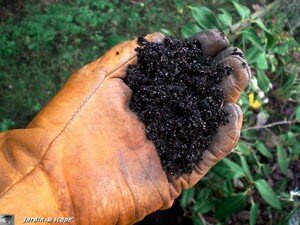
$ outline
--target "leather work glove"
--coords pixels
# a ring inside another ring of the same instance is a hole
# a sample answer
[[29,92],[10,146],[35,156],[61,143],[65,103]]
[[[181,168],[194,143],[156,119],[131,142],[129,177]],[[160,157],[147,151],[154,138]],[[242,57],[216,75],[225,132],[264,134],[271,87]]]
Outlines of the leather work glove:
[[[58,93],[41,111],[25,129],[11,130],[0,134],[0,213],[15,214],[16,224],[23,224],[24,217],[54,218],[73,217],[70,224],[83,225],[94,224],[133,224],[156,210],[169,208],[182,190],[193,186],[205,175],[210,168],[229,153],[235,146],[240,134],[243,116],[240,107],[235,104],[242,91],[248,84],[250,77],[250,70],[239,50],[229,47],[227,37],[215,30],[200,33],[194,37],[201,41],[204,54],[233,67],[232,73],[223,83],[227,102],[226,107],[231,115],[228,125],[219,127],[211,145],[203,154],[203,159],[190,175],[183,175],[177,179],[168,177],[162,168],[157,152],[153,143],[146,138],[144,125],[129,108],[130,99],[132,94],[128,86],[123,82],[127,66],[137,62],[136,49],[137,45],[136,39],[122,43],[114,47],[100,58],[84,66],[73,74]],[[154,33],[145,37],[150,41],[159,42],[165,37],[160,33]]]

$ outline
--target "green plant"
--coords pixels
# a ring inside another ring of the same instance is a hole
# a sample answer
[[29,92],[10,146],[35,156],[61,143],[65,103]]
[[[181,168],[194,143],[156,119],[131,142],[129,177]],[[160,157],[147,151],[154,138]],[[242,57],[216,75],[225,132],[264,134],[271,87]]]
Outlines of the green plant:
[[[54,1],[7,1],[1,0],[0,9],[0,103],[0,122],[7,125],[1,127],[7,129],[17,127],[24,127],[41,108],[58,90],[72,72],[87,63],[98,57],[115,44],[131,38],[135,35],[139,35],[157,31],[161,27],[166,26],[172,22],[176,23],[179,18],[171,1],[165,2],[147,0],[143,2],[98,0]],[[5,120],[10,120],[14,122],[8,124]]]
[[[182,207],[192,215],[195,224],[209,224],[206,220],[206,216],[213,215],[215,223],[234,224],[241,211],[247,212],[247,219],[243,221],[252,225],[265,223],[272,224],[286,224],[295,210],[299,208],[299,202],[295,196],[289,198],[291,191],[290,186],[294,179],[286,174],[296,174],[298,170],[293,170],[293,165],[299,162],[299,96],[299,66],[293,54],[300,50],[300,45],[292,36],[283,30],[284,22],[284,17],[270,14],[278,8],[279,2],[275,1],[256,12],[252,13],[249,7],[237,1],[228,1],[217,8],[216,3],[213,8],[195,4],[186,4],[181,1],[175,1],[177,7],[185,8],[192,16],[194,21],[181,28],[182,37],[188,37],[202,30],[215,28],[223,31],[229,38],[232,45],[237,46],[243,50],[248,63],[250,64],[253,76],[247,93],[243,93],[239,101],[245,115],[241,138],[236,148],[229,158],[224,159],[216,165],[206,177],[196,187],[184,192],[181,198]],[[263,22],[263,17],[268,18],[267,22]],[[292,188],[299,188],[296,183]],[[280,176],[280,180],[276,180],[276,176]],[[182,8],[177,11],[184,11]],[[177,31],[167,31],[171,33]]]

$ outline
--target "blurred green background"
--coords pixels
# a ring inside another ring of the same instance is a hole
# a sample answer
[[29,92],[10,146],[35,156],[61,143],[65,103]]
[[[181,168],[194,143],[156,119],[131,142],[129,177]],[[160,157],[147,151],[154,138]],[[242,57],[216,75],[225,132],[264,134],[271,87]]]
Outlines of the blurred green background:
[[180,204],[184,212],[181,216],[191,219],[195,225],[206,224],[281,224],[298,225],[300,220],[300,167],[299,162],[300,148],[299,133],[300,108],[299,104],[300,98],[299,66],[300,58],[300,0],[269,1],[265,0],[211,0],[186,1],[180,0],[154,1],[126,0],[62,0],[0,0],[0,131],[24,127],[59,89],[71,73],[85,64],[98,57],[112,46],[124,40],[139,35],[157,31],[178,37],[187,37],[202,30],[217,28],[225,33],[232,44],[242,49],[251,68],[253,76],[249,87],[238,102],[245,113],[243,129],[239,143],[231,155],[219,163],[193,188],[182,193]]

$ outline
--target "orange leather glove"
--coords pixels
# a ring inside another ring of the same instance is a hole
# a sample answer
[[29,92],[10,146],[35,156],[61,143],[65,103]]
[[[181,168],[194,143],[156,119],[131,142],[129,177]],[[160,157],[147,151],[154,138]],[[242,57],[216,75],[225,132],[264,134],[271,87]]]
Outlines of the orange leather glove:
[[[15,214],[16,224],[23,224],[24,217],[73,217],[71,224],[83,225],[92,224],[132,224],[140,220],[146,215],[158,210],[170,207],[183,188],[189,188],[198,182],[213,165],[229,153],[235,145],[239,137],[242,121],[242,113],[239,107],[235,104],[241,92],[248,84],[250,77],[250,70],[244,59],[232,48],[227,48],[228,43],[226,38],[219,32],[213,30],[200,33],[195,37],[201,40],[204,52],[211,57],[217,55],[216,59],[230,65],[233,69],[232,75],[223,82],[226,94],[227,108],[231,115],[229,125],[220,127],[211,146],[203,153],[203,160],[190,175],[183,175],[179,179],[169,178],[163,170],[153,143],[146,139],[144,125],[129,108],[129,104],[132,93],[123,81],[126,69],[129,64],[135,63],[137,59],[135,49],[137,45],[136,40],[124,42],[114,47],[103,56],[78,70],[69,79],[64,86],[58,93],[41,111],[25,129],[12,130],[0,134],[0,213]],[[151,41],[158,42],[163,40],[164,36],[158,32],[145,37]]]

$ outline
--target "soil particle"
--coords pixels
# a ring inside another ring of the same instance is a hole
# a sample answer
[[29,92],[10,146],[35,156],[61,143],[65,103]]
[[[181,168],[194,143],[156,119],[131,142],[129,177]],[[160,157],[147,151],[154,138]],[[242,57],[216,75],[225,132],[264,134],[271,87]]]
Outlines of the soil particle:
[[[232,51],[234,52],[230,55],[237,55],[244,59],[245,59],[245,57],[243,53],[238,51],[237,52],[237,48],[236,51]],[[234,50],[235,50],[235,49],[234,48]]]
[[228,113],[224,108],[224,103],[223,88],[219,85],[223,78],[228,76],[232,69],[228,66],[220,63],[218,64],[209,57],[204,56],[201,47],[201,43],[197,40],[180,40],[170,37],[166,37],[162,43],[150,43],[142,36],[137,39],[140,46],[136,50],[138,59],[137,64],[128,66],[125,82],[132,90],[133,94],[130,107],[145,124],[147,138],[153,141],[157,149],[164,170],[170,175],[174,175],[177,177],[183,174],[190,174],[194,168],[201,160],[203,151],[207,149],[218,127],[228,123]]

